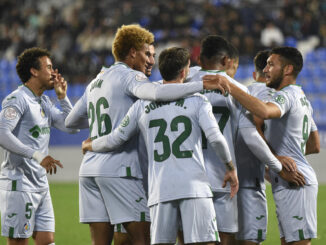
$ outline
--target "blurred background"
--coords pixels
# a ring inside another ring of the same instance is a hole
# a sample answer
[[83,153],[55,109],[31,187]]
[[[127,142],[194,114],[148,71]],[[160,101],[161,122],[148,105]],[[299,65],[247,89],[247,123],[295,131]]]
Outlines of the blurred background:
[[[155,36],[157,54],[168,46],[178,46],[187,47],[191,52],[191,61],[194,66],[200,51],[200,40],[208,34],[220,34],[233,43],[240,53],[240,64],[235,78],[239,81],[246,84],[252,82],[253,58],[258,51],[267,48],[283,45],[297,47],[302,53],[304,57],[304,66],[297,80],[298,84],[302,86],[314,109],[314,117],[320,131],[322,146],[326,147],[326,0],[176,0],[139,0],[135,1],[127,0],[103,0],[99,1],[81,0],[48,0],[44,1],[28,0],[0,0],[0,100],[21,84],[15,70],[16,58],[25,48],[36,46],[46,48],[51,51],[54,65],[63,75],[69,84],[68,95],[74,104],[83,93],[86,85],[93,79],[103,66],[111,66],[114,61],[111,51],[111,47],[116,29],[123,24],[137,23],[153,32]],[[87,129],[76,135],[68,135],[53,129],[51,136],[51,146],[60,146],[72,145],[79,147],[81,140],[88,137]],[[150,79],[155,80],[161,79],[159,72],[156,66]],[[46,93],[55,101],[54,90]]]

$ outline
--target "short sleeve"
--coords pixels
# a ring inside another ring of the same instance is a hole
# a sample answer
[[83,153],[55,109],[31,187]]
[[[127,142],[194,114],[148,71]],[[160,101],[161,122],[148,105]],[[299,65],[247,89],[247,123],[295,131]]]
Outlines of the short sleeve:
[[278,91],[266,102],[268,102],[272,103],[278,106],[281,112],[281,117],[288,112],[291,108],[292,103],[291,102],[290,98],[286,93],[282,91]]

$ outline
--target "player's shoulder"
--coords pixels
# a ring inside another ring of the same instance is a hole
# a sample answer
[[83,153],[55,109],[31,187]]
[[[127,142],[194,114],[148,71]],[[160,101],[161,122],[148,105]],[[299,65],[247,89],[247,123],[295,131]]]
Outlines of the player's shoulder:
[[189,96],[184,99],[189,100],[193,102],[202,103],[209,103],[209,102],[208,98],[204,95],[199,93],[195,93],[195,94]]
[[18,104],[23,105],[21,104],[25,103],[27,94],[26,93],[23,88],[25,88],[22,86],[24,85],[20,86],[15,90],[13,91],[4,98],[2,102],[2,107],[3,107],[9,104]]

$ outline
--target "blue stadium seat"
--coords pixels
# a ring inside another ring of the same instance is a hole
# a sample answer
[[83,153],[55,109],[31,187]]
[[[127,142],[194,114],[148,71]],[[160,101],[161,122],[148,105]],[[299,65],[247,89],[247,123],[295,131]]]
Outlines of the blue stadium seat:
[[297,39],[293,37],[289,36],[291,37],[286,37],[285,40],[285,44],[284,42],[285,46],[293,47],[296,47],[297,45]]

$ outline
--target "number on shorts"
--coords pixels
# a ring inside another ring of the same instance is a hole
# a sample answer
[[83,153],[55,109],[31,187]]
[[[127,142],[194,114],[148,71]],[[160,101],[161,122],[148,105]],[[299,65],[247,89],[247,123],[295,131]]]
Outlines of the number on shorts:
[[25,209],[26,213],[25,216],[28,220],[29,219],[32,217],[32,203],[26,203]]

